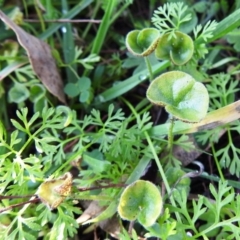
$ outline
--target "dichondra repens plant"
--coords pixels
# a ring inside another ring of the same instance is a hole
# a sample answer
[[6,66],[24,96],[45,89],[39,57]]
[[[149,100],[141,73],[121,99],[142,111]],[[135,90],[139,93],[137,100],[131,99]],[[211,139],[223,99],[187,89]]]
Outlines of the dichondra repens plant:
[[[80,205],[72,200],[98,200],[102,210],[100,214],[83,222],[86,223],[96,223],[116,216],[122,219],[140,224],[146,231],[145,237],[156,237],[160,239],[208,239],[213,236],[217,239],[239,239],[240,235],[239,225],[240,221],[239,198],[235,196],[233,188],[229,187],[223,176],[217,187],[210,185],[209,189],[212,199],[202,196],[189,202],[190,180],[181,167],[181,161],[174,155],[173,148],[175,143],[189,150],[191,144],[186,143],[186,136],[181,136],[178,140],[174,139],[175,126],[181,122],[190,126],[203,120],[210,110],[228,105],[237,89],[237,84],[224,74],[209,76],[206,72],[199,70],[209,52],[208,45],[216,32],[220,35],[218,25],[215,21],[208,21],[204,26],[195,24],[193,19],[197,17],[193,9],[180,2],[177,3],[166,3],[155,11],[152,18],[153,27],[132,30],[127,35],[125,41],[127,50],[139,58],[144,58],[150,82],[145,94],[150,104],[164,107],[169,117],[168,123],[164,124],[166,131],[158,136],[152,134],[154,128],[144,100],[134,107],[128,99],[122,99],[131,112],[130,116],[125,116],[123,110],[110,103],[105,114],[94,108],[80,118],[71,107],[61,106],[49,108],[45,99],[46,89],[38,82],[33,89],[23,82],[19,84],[14,78],[14,86],[9,93],[11,102],[21,104],[30,96],[34,105],[34,115],[27,107],[16,111],[17,120],[11,118],[11,125],[14,129],[10,134],[4,124],[0,121],[0,208],[0,239],[7,239],[67,239],[75,235],[81,221],[76,219],[81,213]],[[94,101],[94,82],[87,73],[73,82],[68,82],[65,86],[65,93],[72,98],[76,97],[86,110]],[[165,192],[150,181],[140,180],[153,158],[156,162],[160,178],[164,185]],[[236,162],[239,152],[232,142],[230,146],[234,153],[234,162],[230,163],[231,159],[225,157],[223,150],[218,150],[213,157],[219,157],[222,167],[230,167],[230,173],[238,175],[235,166],[240,171],[239,166]],[[75,60],[70,68],[75,78],[78,74],[73,64],[81,63],[86,71],[93,68],[88,64],[101,60],[94,54],[100,50],[95,41],[93,54],[80,61]],[[208,138],[213,138],[213,132],[198,134],[196,138],[203,146],[208,144]],[[156,62],[167,63],[156,76],[151,65],[151,57]],[[238,124],[226,126],[230,142],[232,130],[240,132]],[[119,226],[120,239],[129,239],[128,233]],[[111,11],[115,1],[109,1],[104,7],[106,12]],[[40,94],[41,104],[37,106],[33,93]],[[20,100],[16,98],[18,90],[27,92]],[[82,50],[76,48],[76,59],[82,54]],[[99,183],[100,193],[91,192]],[[106,181],[111,183],[113,188],[107,189]],[[71,172],[74,167],[79,171],[78,175]],[[206,78],[211,78],[212,82],[205,85]],[[132,229],[132,237],[137,239],[136,232]],[[25,205],[21,205],[21,196],[25,198]],[[99,30],[104,36],[103,25]],[[102,21],[110,18],[107,14]],[[219,93],[220,87],[223,93]],[[29,93],[28,88],[33,92]],[[226,26],[225,31],[229,31]]]

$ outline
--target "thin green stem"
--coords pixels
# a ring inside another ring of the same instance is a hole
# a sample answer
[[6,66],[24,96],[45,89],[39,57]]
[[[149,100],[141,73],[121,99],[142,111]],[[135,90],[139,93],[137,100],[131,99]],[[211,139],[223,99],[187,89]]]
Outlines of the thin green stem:
[[33,5],[35,5],[35,9],[37,13],[40,23],[42,31],[43,33],[46,29],[45,22],[44,22],[41,11],[40,10],[36,1],[35,0],[35,4]]
[[111,24],[120,16],[125,9],[127,9],[127,7],[131,4],[127,2],[128,3],[126,3],[121,7],[120,8],[114,15],[112,19],[111,20]]
[[211,225],[207,228],[203,230],[198,234],[194,236],[194,239],[199,239],[200,236],[204,236],[203,237],[207,235],[207,233],[208,233],[214,230],[215,229],[220,229],[221,227],[228,226],[231,224],[233,224],[235,222],[239,222],[240,220],[240,219],[237,215],[237,217],[234,217],[217,223],[215,223]]
[[108,1],[108,2],[104,16],[101,23],[95,39],[94,42],[91,53],[99,54],[100,51],[106,35],[108,29],[109,29],[111,18],[113,15],[114,7],[116,6],[117,2],[116,0],[111,0],[113,1]]
[[72,155],[71,156],[68,160],[63,163],[59,168],[58,167],[56,172],[60,172],[62,169],[66,169],[67,167],[68,165],[69,167],[69,163],[76,159],[80,156],[81,156],[84,151],[86,151],[86,149],[87,149],[93,144],[92,142],[90,143],[84,147],[82,148],[78,151]]
[[[73,32],[73,28],[71,23],[66,23],[62,25],[64,26],[66,30],[67,31],[63,33],[62,40],[63,47],[62,52],[63,50],[64,60],[66,64],[71,63],[73,64],[71,66],[76,72],[77,70],[77,65],[76,63],[72,63],[73,62],[74,58],[75,51],[75,47],[74,38],[72,32]],[[67,68],[66,71],[67,77],[67,81],[70,82],[77,82],[78,78],[78,76],[77,76],[71,72],[71,70]],[[65,13],[69,12],[68,0],[62,0],[62,12]]]
[[[165,174],[162,166],[160,162],[156,152],[153,144],[148,133],[145,131],[144,133],[146,137],[148,143],[152,151],[153,156],[158,167],[160,174],[162,178],[168,194],[170,199],[171,205],[177,208],[173,195],[171,193],[171,189],[169,185]],[[181,218],[178,212],[175,212],[176,217],[178,222],[182,223]]]
[[[0,99],[1,105],[1,112],[0,116],[3,121],[4,118],[4,126],[6,129],[10,129],[10,125],[11,127],[10,123],[7,110],[7,102],[5,97],[7,96],[4,93]],[[0,86],[1,89],[3,87],[1,86]]]
[[174,117],[173,119],[172,117],[170,120],[170,123],[168,131],[168,145],[167,147],[170,152],[172,152],[173,142],[173,129],[175,121]]
[[[101,2],[99,1],[98,0],[95,4],[94,10],[93,11],[91,15],[91,18],[94,19],[95,19],[96,16],[99,9],[101,5]],[[87,26],[84,31],[81,35],[82,40],[83,39],[86,39],[86,35],[87,36],[91,26],[92,26],[92,23],[88,23]]]
[[[171,204],[175,207],[177,207],[174,199],[172,195],[171,194],[171,189],[169,185],[165,174],[162,166],[160,162],[154,147],[149,135],[147,131],[144,131],[144,134],[151,149],[155,160],[159,170],[161,176],[165,185],[167,192],[170,197],[170,200]],[[126,100],[123,101],[128,105],[128,106],[131,110],[134,115],[135,115],[137,122],[141,121],[140,120],[139,114],[138,114],[133,106]],[[179,222],[181,222],[181,219],[179,213],[176,212],[175,214],[178,221]]]
[[145,61],[145,62],[149,72],[149,75],[150,83],[153,79],[153,73],[150,61],[148,57],[149,56],[144,57]]
[[215,148],[213,143],[211,141],[211,148],[213,153],[213,157],[218,170],[219,175],[222,181],[226,180],[225,179],[223,174],[218,160],[216,154]]
[[[117,3],[117,0],[107,1],[107,6],[102,20],[93,43],[91,54],[95,54],[98,55],[101,50],[103,44],[108,30],[111,24],[111,19],[113,15],[114,9]],[[86,76],[90,73],[89,69],[85,69],[83,75]]]
[[42,131],[43,131],[43,130],[45,126],[41,127],[34,132],[34,134],[31,134],[31,133],[28,126],[25,124],[25,129],[28,131],[24,132],[30,137],[28,139],[21,148],[18,152],[19,155],[21,155],[24,150],[33,139]]

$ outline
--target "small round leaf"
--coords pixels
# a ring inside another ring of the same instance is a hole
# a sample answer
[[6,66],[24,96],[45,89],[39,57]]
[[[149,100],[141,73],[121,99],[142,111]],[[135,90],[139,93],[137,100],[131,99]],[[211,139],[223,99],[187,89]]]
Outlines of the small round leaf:
[[78,83],[67,83],[65,87],[64,86],[64,91],[68,96],[73,98],[74,97],[78,96],[80,93],[80,89]]
[[159,216],[161,212],[162,208],[162,198],[160,194],[159,190],[155,185],[148,181],[139,180],[134,183],[126,188],[123,192],[121,196],[120,201],[118,208],[118,212],[121,218],[131,221],[138,219],[139,223],[146,227],[153,225]]
[[188,122],[198,122],[206,116],[208,108],[209,102],[209,98],[208,91],[202,83],[195,81],[192,76],[183,72],[179,71],[172,71],[163,74],[153,80],[149,87],[147,91],[147,98],[153,103],[157,105],[165,106],[166,111],[171,114],[176,118]]
[[23,84],[15,82],[14,86],[10,89],[9,94],[9,102],[13,102],[18,104],[23,102],[29,98],[30,94],[30,93],[26,86]]
[[39,98],[46,98],[46,88],[41,84],[35,84],[31,86],[30,91],[30,97],[29,97],[32,102],[34,102],[38,101]]
[[79,98],[79,101],[83,103],[87,102],[88,98],[89,100],[90,93],[87,89],[86,91],[82,91]]
[[156,47],[158,40],[160,35],[158,30],[154,28],[146,28],[142,30],[134,30],[128,33],[127,37],[126,38],[126,45],[129,51],[133,54],[137,56],[146,56],[152,53]]
[[155,54],[157,58],[162,59],[171,60],[174,64],[178,65],[182,65],[189,61],[191,58],[193,54],[194,49],[194,45],[192,39],[187,35],[181,32],[175,32],[174,35],[171,33],[167,33],[162,36],[159,40],[157,46],[155,50]]
[[85,77],[81,77],[78,81],[79,88],[81,92],[83,92],[89,89],[91,85],[91,80],[89,78]]

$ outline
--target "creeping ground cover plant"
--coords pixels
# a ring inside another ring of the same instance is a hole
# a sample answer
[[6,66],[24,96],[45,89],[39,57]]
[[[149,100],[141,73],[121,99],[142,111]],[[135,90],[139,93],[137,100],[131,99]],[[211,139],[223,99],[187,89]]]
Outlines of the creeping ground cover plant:
[[240,199],[238,194],[240,173],[239,148],[240,119],[239,84],[239,51],[235,37],[240,23],[240,6],[237,0],[231,5],[226,1],[217,2],[209,1],[94,1],[90,0],[72,1],[54,2],[50,1],[32,2],[22,1],[19,8],[6,1],[1,1],[0,93],[0,239],[54,240],[77,239],[119,239],[123,240],[150,239],[175,240],[186,239],[240,239]]

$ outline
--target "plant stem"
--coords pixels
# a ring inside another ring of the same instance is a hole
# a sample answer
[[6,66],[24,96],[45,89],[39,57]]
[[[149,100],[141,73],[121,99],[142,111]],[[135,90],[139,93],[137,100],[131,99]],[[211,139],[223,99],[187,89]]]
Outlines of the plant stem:
[[[170,201],[172,205],[172,206],[176,207],[176,204],[174,199],[172,195],[171,194],[171,189],[169,185],[163,169],[156,152],[152,142],[149,135],[147,131],[144,131],[144,134],[152,151],[153,155],[159,170],[161,176],[165,185],[167,192],[170,197]],[[131,110],[134,115],[135,115],[137,122],[141,121],[140,120],[139,114],[137,113],[135,109],[128,101],[124,99],[124,101]],[[177,220],[177,221],[181,223],[181,218],[178,212],[175,213]]]
[[151,64],[149,59],[146,55],[146,57],[144,57],[146,65],[148,69],[149,73],[149,77],[150,83],[153,79],[153,74]]
[[37,13],[40,23],[42,31],[43,33],[46,29],[46,28],[43,18],[42,14],[37,4],[35,4],[35,9]]
[[216,156],[216,153],[215,148],[213,143],[211,141],[211,146],[213,154],[213,157],[218,170],[218,172],[222,181],[225,181],[221,168],[218,160]]
[[170,123],[168,131],[168,145],[167,147],[170,152],[172,152],[173,142],[173,129],[175,121],[174,117],[173,119],[172,117],[170,120]]
[[117,1],[115,0],[111,0],[113,1],[108,1],[107,6],[105,11],[104,16],[101,23],[95,39],[94,42],[91,53],[94,54],[98,55],[102,47],[104,40],[106,36],[107,30],[108,30],[110,26],[110,22],[113,15],[114,9],[114,8],[117,4]]
[[[171,189],[169,185],[165,174],[162,166],[156,153],[155,149],[151,140],[148,133],[145,131],[144,133],[148,142],[149,145],[152,151],[154,158],[159,170],[160,174],[162,178],[168,194],[170,199],[171,205],[177,208],[173,195],[171,193]],[[178,222],[182,223],[181,218],[178,212],[175,212],[176,217]]]

